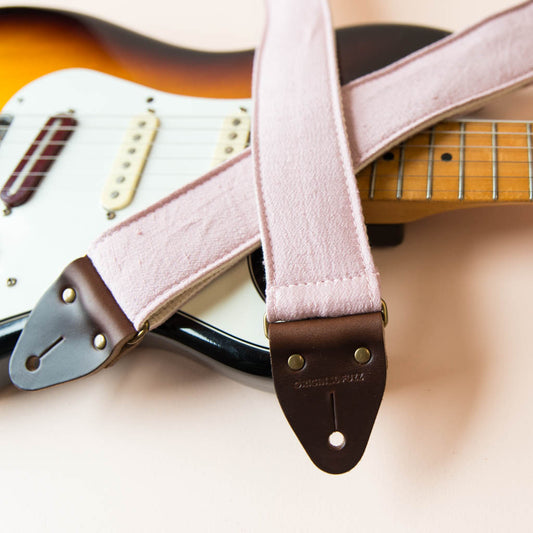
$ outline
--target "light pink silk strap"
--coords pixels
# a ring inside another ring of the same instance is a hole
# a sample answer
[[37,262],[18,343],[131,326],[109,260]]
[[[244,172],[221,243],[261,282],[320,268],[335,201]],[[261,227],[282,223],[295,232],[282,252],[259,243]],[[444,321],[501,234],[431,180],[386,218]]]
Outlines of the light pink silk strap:
[[309,318],[342,316],[380,310],[381,303],[378,278],[371,255],[344,125],[333,34],[326,0],[271,0],[268,4],[267,24],[262,44],[255,55],[253,88],[254,114],[252,145],[267,282],[267,318],[269,322]]
[[[148,318],[153,328],[161,323],[199,286],[259,244],[259,225],[255,209],[252,173],[251,153],[248,149],[236,158],[209,173],[201,179],[106,233],[90,247],[88,255],[129,319],[139,329]],[[390,147],[427,126],[461,111],[474,108],[489,98],[531,82],[533,78],[533,2],[528,2],[490,18],[463,32],[451,36],[381,70],[346,85],[342,90],[345,117],[355,171],[359,170]],[[212,200],[209,204],[203,201],[204,194]],[[230,198],[230,209],[225,198]],[[180,228],[179,234],[171,228]]]

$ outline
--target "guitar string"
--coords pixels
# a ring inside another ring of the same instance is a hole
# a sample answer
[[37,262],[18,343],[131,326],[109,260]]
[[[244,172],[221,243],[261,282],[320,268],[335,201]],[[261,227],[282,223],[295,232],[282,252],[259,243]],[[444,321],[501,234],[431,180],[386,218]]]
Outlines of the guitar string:
[[[146,131],[163,131],[167,132],[178,131],[190,132],[188,131],[232,132],[238,129],[238,125],[231,127],[221,127],[213,125],[201,127],[202,126],[184,126],[182,125],[171,127],[167,125],[162,125],[155,128],[147,128]],[[125,134],[129,131],[137,133],[140,129],[132,127],[109,126],[105,127],[85,124],[82,128],[84,132],[95,130],[109,132],[121,132]],[[30,131],[35,133],[52,129],[56,131],[66,131],[75,133],[79,129],[75,126],[42,128],[38,130],[34,127],[17,125],[16,132],[25,132]],[[514,136],[525,137],[532,136],[527,131],[497,131],[493,133],[498,137]],[[435,136],[460,136],[460,130],[435,130]],[[490,138],[493,134],[489,131],[472,131],[467,129],[465,133],[466,137],[471,136],[480,136],[485,135]],[[429,136],[431,131],[425,130],[414,135],[411,140],[421,136]],[[6,132],[15,126],[0,126],[0,132]],[[500,127],[507,123],[498,122],[494,122]],[[528,123],[523,123],[525,130]],[[194,119],[196,123],[199,119]]]
[[[441,189],[434,186],[432,198],[428,200],[426,196],[427,188],[403,188],[403,196],[410,193],[420,193],[420,197],[415,200],[422,201],[426,202],[438,199],[435,196],[448,193],[453,195],[453,200],[458,200],[457,195],[457,188],[453,189]],[[465,197],[475,194],[484,195],[480,200],[489,200],[501,203],[522,201],[515,198],[506,200],[501,198],[493,200],[492,195],[492,188],[488,189],[469,189],[465,190]],[[396,185],[390,188],[384,187],[375,187],[374,193],[390,193],[390,197],[384,198],[372,198],[372,200],[392,200],[396,201],[411,200],[403,197],[399,200],[396,196],[397,190]],[[523,200],[529,200],[530,189],[498,189],[499,195],[506,194],[518,195],[520,194],[529,195]],[[62,188],[62,192],[68,191],[74,193],[78,193],[84,191],[94,190],[73,185],[72,189]],[[359,189],[363,201],[368,199],[368,187]],[[20,191],[33,190],[38,190],[40,187],[20,187]],[[159,190],[155,187],[149,187],[150,191]],[[141,188],[136,186],[135,190],[136,192]],[[100,191],[96,194],[99,198]],[[146,192],[146,188],[143,188],[144,192]],[[465,198],[462,201],[470,199]],[[161,189],[167,190],[165,187]],[[169,194],[174,191],[170,191]]]

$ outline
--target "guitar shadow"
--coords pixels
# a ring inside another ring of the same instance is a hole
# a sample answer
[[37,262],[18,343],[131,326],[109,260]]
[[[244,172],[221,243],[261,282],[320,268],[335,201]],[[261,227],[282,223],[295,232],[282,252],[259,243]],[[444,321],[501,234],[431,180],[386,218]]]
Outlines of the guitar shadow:
[[[520,337],[519,333],[530,328],[526,317],[515,318],[521,308],[516,301],[522,299],[526,302],[533,297],[533,284],[518,286],[512,279],[513,269],[524,275],[525,265],[533,265],[533,209],[529,206],[479,208],[436,216],[407,226],[405,242],[397,248],[376,250],[375,259],[382,278],[383,294],[389,306],[391,322],[385,333],[389,362],[387,387],[381,413],[388,436],[380,436],[402,453],[407,462],[416,461],[416,469],[434,476],[436,468],[444,469],[473,429],[478,415],[483,414],[488,380],[507,353],[499,353],[498,345],[504,337]],[[516,357],[526,356],[527,346],[519,345],[512,354]],[[508,305],[509,321],[501,320]]]

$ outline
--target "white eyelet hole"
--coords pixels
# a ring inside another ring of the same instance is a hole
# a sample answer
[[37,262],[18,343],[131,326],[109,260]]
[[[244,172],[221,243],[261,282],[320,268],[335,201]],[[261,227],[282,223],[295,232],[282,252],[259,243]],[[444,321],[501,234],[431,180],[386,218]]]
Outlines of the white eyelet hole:
[[339,431],[334,431],[334,432],[330,434],[328,438],[328,442],[331,448],[335,450],[340,450],[345,446],[346,442],[345,436]]

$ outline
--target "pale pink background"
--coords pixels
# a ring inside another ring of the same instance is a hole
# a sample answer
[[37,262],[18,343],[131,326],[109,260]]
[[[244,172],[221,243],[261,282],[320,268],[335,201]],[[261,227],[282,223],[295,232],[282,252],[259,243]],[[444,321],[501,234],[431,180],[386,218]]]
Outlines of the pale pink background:
[[[326,476],[311,465],[284,420],[273,395],[231,380],[193,361],[151,348],[140,348],[114,367],[83,381],[32,394],[10,390],[0,393],[1,452],[0,457],[0,523],[4,531],[402,531],[530,531],[533,517],[530,501],[533,485],[533,425],[531,380],[533,365],[531,301],[533,296],[533,206],[476,209],[437,216],[408,226],[405,241],[399,248],[375,252],[391,317],[386,339],[389,361],[389,378],[385,397],[367,453],[353,473],[339,477]],[[249,47],[257,41],[263,14],[260,0],[151,1],[139,6],[129,1],[63,0],[30,4],[61,6],[94,14],[179,44],[213,49]],[[334,19],[337,26],[370,21],[411,22],[458,29],[514,2],[490,0],[406,1],[381,0],[349,1],[332,1]],[[531,91],[501,101],[494,112],[511,114],[516,118],[533,119],[533,95]]]

